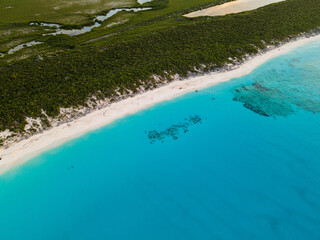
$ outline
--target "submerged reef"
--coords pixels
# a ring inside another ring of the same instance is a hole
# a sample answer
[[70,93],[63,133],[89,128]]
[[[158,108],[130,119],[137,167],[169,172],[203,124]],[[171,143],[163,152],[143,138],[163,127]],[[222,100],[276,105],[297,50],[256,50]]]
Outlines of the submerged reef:
[[231,90],[234,96],[233,100],[243,103],[243,106],[262,116],[271,117],[281,116],[284,117],[294,114],[300,109],[309,112],[316,113],[320,113],[320,82],[318,76],[320,76],[320,70],[312,66],[312,63],[308,62],[302,62],[295,59],[291,59],[278,69],[270,68],[266,71],[255,75],[250,84],[244,85]]
[[294,113],[294,110],[291,104],[284,101],[283,94],[275,89],[269,89],[262,86],[258,83],[254,83],[251,85],[245,86],[235,89],[233,101],[237,101],[242,102],[244,106],[254,112],[266,117],[275,116],[287,116]]
[[186,133],[188,132],[190,127],[194,125],[198,124],[202,122],[202,120],[199,115],[193,115],[186,118],[185,117],[184,122],[172,125],[172,126],[162,131],[153,130],[147,132],[148,139],[149,139],[151,144],[155,143],[157,141],[163,142],[168,138],[172,138],[173,140],[177,140],[178,136],[181,132]]

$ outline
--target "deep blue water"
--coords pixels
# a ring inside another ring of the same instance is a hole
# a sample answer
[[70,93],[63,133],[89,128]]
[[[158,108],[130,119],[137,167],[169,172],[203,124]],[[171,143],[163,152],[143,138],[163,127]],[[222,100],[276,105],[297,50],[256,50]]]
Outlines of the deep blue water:
[[320,240],[320,41],[303,47],[270,61],[257,69],[249,75],[168,101],[141,112],[127,117],[57,148],[42,154],[20,167],[0,176],[0,240],[71,240],[94,239],[123,240],[234,239],[261,239]]

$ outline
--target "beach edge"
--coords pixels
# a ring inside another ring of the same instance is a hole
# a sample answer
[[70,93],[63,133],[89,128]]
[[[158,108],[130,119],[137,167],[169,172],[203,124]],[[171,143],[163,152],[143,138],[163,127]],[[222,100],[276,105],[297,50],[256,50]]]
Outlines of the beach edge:
[[313,36],[305,36],[272,49],[268,50],[249,59],[232,70],[219,72],[207,73],[201,76],[189,77],[184,80],[177,80],[143,93],[133,96],[112,104],[99,110],[96,110],[82,117],[68,123],[64,123],[60,125],[47,130],[42,133],[34,135],[27,139],[14,143],[7,148],[0,150],[0,175],[11,169],[23,164],[27,161],[48,150],[58,147],[71,140],[79,137],[89,132],[107,125],[128,115],[134,114],[140,111],[148,108],[158,103],[176,98],[182,95],[196,90],[210,87],[214,85],[228,81],[248,74],[261,65],[274,58],[287,53],[297,48],[320,39],[320,34]]

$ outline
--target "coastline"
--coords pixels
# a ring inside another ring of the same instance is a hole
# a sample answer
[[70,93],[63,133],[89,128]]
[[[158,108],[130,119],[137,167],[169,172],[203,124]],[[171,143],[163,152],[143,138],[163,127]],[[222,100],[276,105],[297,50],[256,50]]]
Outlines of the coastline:
[[84,134],[109,124],[116,120],[150,107],[158,103],[175,98],[189,92],[209,87],[214,85],[220,83],[249,74],[252,71],[269,60],[280,55],[287,53],[296,48],[314,41],[320,40],[320,35],[309,37],[304,37],[284,44],[279,47],[274,48],[247,60],[236,68],[232,70],[224,72],[215,72],[193,77],[189,77],[185,80],[181,81],[174,81],[164,86],[159,87],[150,91],[116,102],[105,108],[94,111],[86,115],[71,122],[62,124],[45,131],[43,133],[32,136],[29,138],[13,144],[6,149],[0,150],[0,174],[29,160],[45,151],[59,146],[72,139],[79,137]]

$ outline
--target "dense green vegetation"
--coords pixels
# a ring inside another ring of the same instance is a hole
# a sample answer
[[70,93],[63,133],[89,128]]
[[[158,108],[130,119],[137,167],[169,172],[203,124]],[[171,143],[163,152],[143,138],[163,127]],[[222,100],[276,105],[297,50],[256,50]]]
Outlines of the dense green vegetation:
[[[205,72],[214,70],[225,65],[232,58],[240,60],[248,53],[252,54],[257,53],[257,48],[263,48],[267,45],[281,42],[296,36],[302,32],[307,32],[317,29],[320,25],[320,0],[289,0],[265,7],[254,11],[220,17],[206,17],[191,19],[182,17],[182,9],[157,16],[157,21],[152,21],[151,17],[145,22],[134,22],[126,26],[127,30],[101,40],[84,44],[79,44],[83,37],[73,38],[60,36],[47,40],[49,46],[60,51],[40,57],[36,56],[9,64],[3,64],[0,68],[0,130],[10,129],[17,131],[23,130],[25,125],[25,117],[40,117],[48,124],[42,110],[50,116],[58,116],[60,107],[84,105],[90,96],[95,95],[100,97],[116,98],[115,90],[125,93],[127,89],[134,91],[141,85],[153,88],[157,83],[150,77],[155,74],[168,79],[175,73],[186,76],[191,72],[196,72],[195,67]],[[167,1],[156,0],[163,4]]]

